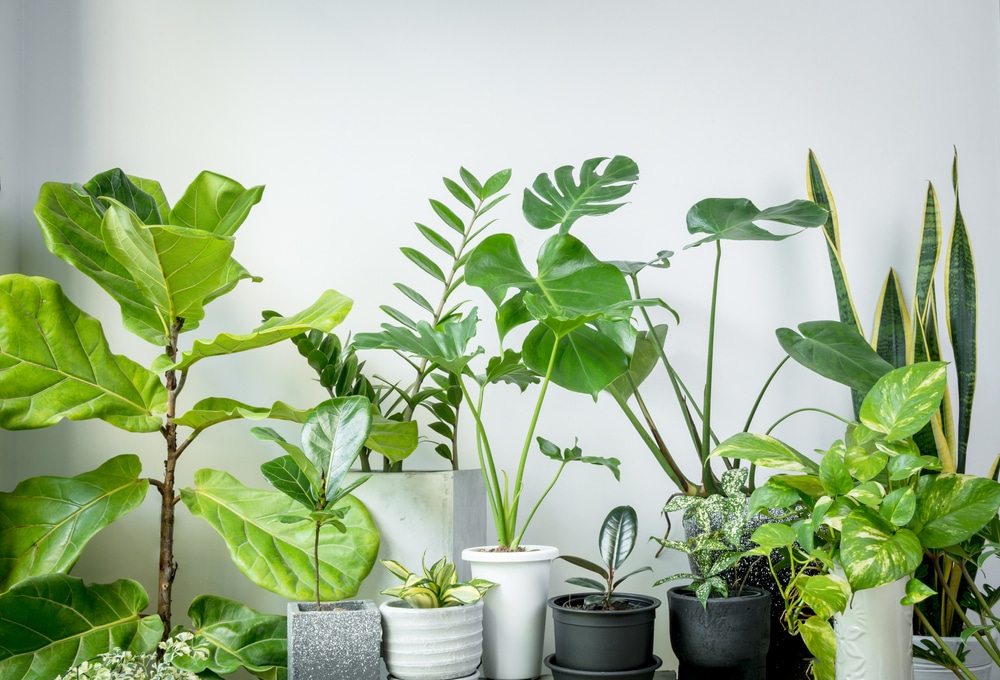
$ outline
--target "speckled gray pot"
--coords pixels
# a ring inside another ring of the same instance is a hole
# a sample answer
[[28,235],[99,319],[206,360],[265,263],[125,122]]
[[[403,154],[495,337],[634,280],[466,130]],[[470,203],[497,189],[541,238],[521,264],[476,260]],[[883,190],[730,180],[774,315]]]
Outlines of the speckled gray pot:
[[318,612],[314,602],[289,602],[287,608],[288,660],[288,680],[379,680],[381,637],[381,616],[378,608],[372,600],[345,600],[331,603],[322,603]]

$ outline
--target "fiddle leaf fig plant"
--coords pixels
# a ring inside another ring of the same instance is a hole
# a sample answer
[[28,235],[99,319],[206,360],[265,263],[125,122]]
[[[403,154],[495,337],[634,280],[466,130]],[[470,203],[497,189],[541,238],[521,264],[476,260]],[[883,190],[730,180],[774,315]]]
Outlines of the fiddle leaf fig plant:
[[[935,593],[914,576],[927,551],[955,549],[995,521],[1000,503],[1000,484],[987,478],[946,471],[936,457],[921,456],[913,438],[937,413],[947,385],[946,365],[941,362],[922,362],[892,370],[877,381],[859,406],[860,422],[849,425],[845,439],[834,443],[816,463],[773,437],[746,433],[735,435],[716,448],[712,456],[740,459],[761,466],[792,472],[773,476],[751,494],[749,513],[771,508],[788,513],[791,531],[762,527],[750,538],[760,546],[749,553],[767,558],[786,602],[786,616],[789,629],[800,634],[817,660],[817,678],[833,677],[833,635],[828,613],[843,611],[850,593],[908,578],[904,604],[918,603]],[[776,574],[780,564],[793,564],[793,577],[784,586]],[[830,577],[833,566],[843,569],[844,579]],[[772,550],[783,551],[784,559],[773,557]]]
[[565,580],[570,584],[598,591],[597,594],[589,595],[584,599],[584,607],[589,609],[612,610],[619,601],[613,595],[618,586],[628,578],[636,574],[652,570],[649,565],[620,576],[618,571],[633,550],[638,534],[638,521],[635,509],[627,505],[613,508],[605,518],[600,529],[598,540],[602,564],[598,564],[581,557],[560,555],[557,559],[563,559],[600,576],[602,580],[598,581],[592,578],[574,577]]
[[[282,524],[273,517],[293,512],[280,492],[249,489],[222,470],[197,470],[194,489],[177,489],[178,463],[197,437],[208,428],[235,419],[305,421],[309,412],[278,401],[269,406],[250,405],[227,397],[206,397],[184,411],[181,396],[202,360],[262,348],[313,330],[327,334],[345,318],[353,302],[337,291],[327,290],[310,307],[290,316],[274,316],[252,330],[182,343],[183,335],[198,328],[210,304],[245,280],[260,281],[233,257],[235,234],[263,194],[263,187],[245,188],[234,180],[208,171],[200,173],[172,207],[158,182],[113,169],[83,184],[49,183],[42,185],[34,212],[49,251],[90,278],[119,305],[122,327],[153,346],[152,358],[136,359],[113,352],[101,322],[80,309],[54,280],[14,273],[0,274],[0,427],[17,431],[49,427],[63,420],[102,420],[121,430],[154,435],[164,452],[161,474],[146,475],[136,455],[118,455],[92,470],[76,474],[27,478],[0,498],[0,523],[0,677],[47,680],[116,646],[136,654],[149,652],[172,631],[173,584],[179,570],[174,554],[175,516],[181,503],[211,523],[226,540],[236,566],[255,582],[283,594],[300,589],[298,563],[308,559],[315,537]],[[140,505],[151,485],[160,495],[159,547],[151,562],[160,564],[153,616],[145,615],[149,599],[138,582],[122,580],[107,584],[85,584],[68,574],[94,534]],[[368,514],[352,511],[347,532],[324,540],[329,572],[341,593],[352,594],[377,558],[377,533]],[[255,657],[229,651],[222,666],[216,642],[209,641],[208,673],[232,672],[239,664],[261,677],[272,677],[284,663],[285,639],[268,616],[245,608],[240,623],[261,636]],[[199,612],[200,625],[209,630],[225,606]]]

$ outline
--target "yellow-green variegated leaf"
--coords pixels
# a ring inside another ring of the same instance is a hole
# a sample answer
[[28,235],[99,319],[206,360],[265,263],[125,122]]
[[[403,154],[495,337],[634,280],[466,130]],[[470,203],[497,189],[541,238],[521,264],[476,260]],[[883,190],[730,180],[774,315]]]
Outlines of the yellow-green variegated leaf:
[[76,420],[100,418],[129,431],[151,432],[160,429],[166,408],[166,391],[157,375],[123,356],[112,353],[99,322],[82,311],[67,299],[59,285],[47,279],[10,274],[0,276],[0,427],[7,429],[30,429],[51,426],[65,418]]
[[915,434],[921,430],[936,414],[947,385],[946,364],[939,362],[922,362],[890,371],[880,379],[866,396],[860,410],[860,422],[872,430],[883,433],[888,441],[892,442]]
[[199,401],[187,412],[174,419],[175,424],[193,428],[197,432],[219,423],[240,418],[250,420],[274,419],[304,423],[309,413],[309,409],[298,409],[280,401],[275,402],[271,407],[257,407],[227,398],[210,397]]
[[977,532],[996,516],[1000,502],[1000,484],[989,479],[972,475],[950,474],[924,475],[918,484],[916,513],[912,525],[924,547],[931,548],[945,548],[965,541]]
[[712,451],[711,456],[716,457],[735,458],[749,461],[757,466],[797,472],[818,472],[818,465],[788,445],[770,436],[748,433],[739,433],[724,441]]
[[122,455],[111,459],[92,471],[73,477],[34,477],[20,482],[12,492],[0,492],[0,593],[29,577],[52,573],[67,573],[76,562],[88,541],[101,529],[135,509],[145,497],[149,481],[139,478],[143,466],[136,455]]
[[184,352],[180,360],[172,365],[168,362],[158,361],[155,366],[156,370],[177,369],[185,369],[201,359],[214,356],[226,355],[268,346],[314,329],[328,333],[345,319],[353,303],[351,299],[333,290],[326,290],[317,301],[297,314],[287,317],[272,317],[250,333],[241,335],[225,333],[219,335],[212,341],[196,340],[190,351]]
[[148,596],[137,582],[123,579],[109,584],[85,585],[81,579],[59,574],[50,574],[23,581],[0,597],[0,676],[6,680],[50,680],[82,662],[107,652],[116,646],[141,654],[154,648],[164,628],[158,616],[141,616],[148,605]]
[[804,577],[801,592],[803,601],[822,619],[830,619],[834,614],[844,612],[851,594],[851,587],[845,579],[836,574],[831,573]]
[[833,628],[828,620],[817,616],[812,616],[799,624],[799,633],[807,647],[816,659],[812,668],[816,680],[835,680],[836,639]]
[[841,562],[852,589],[856,591],[888,584],[912,573],[921,564],[923,552],[920,540],[914,532],[906,528],[897,529],[873,509],[866,506],[858,506],[843,520],[841,540]]
[[[308,511],[282,492],[248,488],[227,473],[204,468],[195,474],[195,487],[181,490],[182,499],[193,514],[207,520],[224,540],[234,563],[253,583],[291,600],[310,600],[315,598],[315,574],[312,556],[316,525],[312,522],[286,523],[279,518],[289,515],[308,516]],[[324,528],[320,535],[320,598],[327,602],[354,596],[362,581],[369,573],[377,557],[379,536],[367,509],[352,496],[341,502],[349,509],[342,521],[347,526],[344,534],[331,527]]]
[[[928,325],[930,303],[933,297],[934,273],[937,267],[941,246],[942,230],[937,197],[933,185],[928,183],[915,276],[913,300],[913,325],[922,325],[926,332]],[[927,357],[916,356],[913,360],[922,360]],[[936,327],[931,330],[936,333]]]
[[150,302],[160,318],[164,336],[168,335],[172,323],[179,318],[185,319],[182,331],[193,330],[204,317],[204,300],[218,289],[234,244],[231,238],[219,237],[209,232],[173,226],[146,226],[132,212],[117,202],[110,202],[102,223],[102,233],[107,251],[129,272],[145,299]]

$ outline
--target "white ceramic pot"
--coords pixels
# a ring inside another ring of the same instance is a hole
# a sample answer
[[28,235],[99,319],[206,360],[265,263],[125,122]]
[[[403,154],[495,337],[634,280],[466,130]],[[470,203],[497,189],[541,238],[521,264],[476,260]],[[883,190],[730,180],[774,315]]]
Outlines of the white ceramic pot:
[[[978,680],[990,680],[994,663],[992,659],[977,640],[973,639],[969,643],[965,664]],[[914,680],[931,680],[953,678],[956,677],[952,671],[930,661],[918,658],[914,658]],[[958,637],[943,637],[944,641],[953,651],[957,650],[962,639]],[[921,641],[933,639],[921,636],[913,636],[913,646],[922,647]]]
[[913,680],[912,636],[912,606],[903,606],[899,603],[904,596],[907,577],[886,585],[855,592],[845,612],[835,617],[836,651],[836,680]]
[[483,650],[483,674],[492,680],[524,680],[540,677],[551,563],[559,554],[558,549],[547,546],[522,546],[525,550],[516,552],[494,552],[492,547],[469,548],[463,551],[462,558],[471,564],[473,577],[489,580],[500,585],[488,592],[484,599]]
[[391,600],[380,605],[383,631],[383,656],[389,675],[400,680],[453,680],[477,674],[482,656],[483,628],[483,600],[473,605],[430,609],[414,609],[401,600]]

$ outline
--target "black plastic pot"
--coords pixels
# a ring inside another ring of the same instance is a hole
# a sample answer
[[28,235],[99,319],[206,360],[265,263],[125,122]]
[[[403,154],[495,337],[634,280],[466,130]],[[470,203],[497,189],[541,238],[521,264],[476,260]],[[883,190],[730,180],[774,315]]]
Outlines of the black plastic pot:
[[636,594],[616,594],[615,598],[637,605],[633,609],[608,611],[575,609],[564,605],[569,601],[582,601],[588,593],[556,596],[547,600],[552,612],[555,647],[554,663],[563,668],[593,672],[623,671],[650,667],[653,662],[653,634],[656,610],[661,603],[658,598]]
[[678,680],[767,680],[767,656],[770,639],[770,593],[760,588],[744,587],[740,595],[726,598],[710,598],[706,609],[687,586],[678,586],[669,590],[667,596],[671,646],[679,662]]
[[662,661],[659,657],[653,656],[652,661],[647,667],[617,671],[588,671],[565,668],[555,663],[555,655],[551,654],[544,659],[545,665],[549,668],[553,680],[652,680],[657,669],[662,665]]

